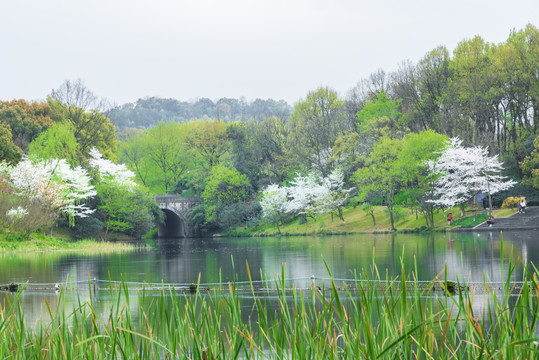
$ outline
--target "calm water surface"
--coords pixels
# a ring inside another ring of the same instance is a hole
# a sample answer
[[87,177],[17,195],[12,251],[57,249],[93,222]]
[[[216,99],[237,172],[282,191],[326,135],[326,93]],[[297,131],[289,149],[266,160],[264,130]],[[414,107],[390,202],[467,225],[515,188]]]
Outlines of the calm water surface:
[[[72,280],[105,279],[141,282],[188,283],[194,282],[211,283],[235,279],[239,281],[248,280],[247,263],[254,281],[264,277],[274,279],[281,274],[283,263],[286,267],[286,278],[295,278],[295,286],[306,286],[310,283],[309,276],[328,277],[324,262],[328,264],[333,276],[339,278],[352,278],[365,269],[370,273],[374,261],[381,276],[395,276],[401,274],[401,258],[409,272],[416,267],[419,280],[432,280],[447,265],[449,279],[458,277],[470,281],[482,281],[484,276],[491,281],[502,281],[500,232],[483,232],[453,234],[440,233],[423,235],[413,234],[394,234],[265,238],[160,239],[157,248],[128,253],[107,255],[88,255],[79,253],[59,252],[0,255],[0,284],[14,282],[45,283],[63,282],[68,278]],[[512,279],[520,281],[524,262],[539,264],[539,231],[516,231],[503,233],[503,257],[507,263],[511,255],[518,265]],[[54,303],[57,294],[27,291],[21,295],[26,314],[31,318],[39,318],[45,300]],[[79,291],[83,297],[88,295],[86,284]],[[0,292],[0,301],[11,295]]]

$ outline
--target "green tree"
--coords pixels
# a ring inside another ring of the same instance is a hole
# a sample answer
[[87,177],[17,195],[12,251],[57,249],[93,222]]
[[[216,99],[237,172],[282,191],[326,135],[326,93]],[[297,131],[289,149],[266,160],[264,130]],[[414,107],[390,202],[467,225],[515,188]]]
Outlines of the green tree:
[[117,145],[115,129],[110,120],[104,113],[108,107],[107,103],[104,99],[100,99],[92,92],[87,88],[81,79],[73,81],[67,80],[62,83],[58,89],[54,89],[50,95],[48,101],[51,107],[60,109],[68,120],[73,123],[74,129],[74,134],[79,144],[82,154],[87,155],[92,148],[97,148],[104,157],[115,161]]
[[212,167],[211,172],[206,184],[202,197],[205,207],[206,221],[209,222],[214,220],[221,209],[229,205],[247,200],[250,192],[250,184],[246,175],[240,173],[235,169],[220,165]]
[[293,163],[292,167],[303,167],[307,169],[316,168],[326,177],[331,170],[329,160],[335,140],[350,128],[346,118],[344,103],[338,96],[336,92],[326,87],[321,87],[316,90],[308,93],[306,99],[296,104],[294,111],[288,124],[289,132],[287,154]]
[[402,187],[407,189],[408,198],[407,202],[409,206],[418,208],[424,216],[426,221],[427,227],[433,227],[434,205],[427,200],[432,200],[433,195],[432,190],[438,175],[433,172],[433,168],[429,164],[436,159],[448,144],[448,138],[431,130],[427,130],[418,134],[414,133],[410,133],[403,139],[402,148],[398,155],[397,168],[402,175]]
[[19,162],[22,156],[22,150],[13,143],[11,130],[9,125],[0,122],[0,162],[4,161],[13,165]]
[[185,140],[185,136],[188,126],[187,124],[180,124],[172,122],[167,124],[161,122],[155,127],[134,135],[121,142],[119,146],[119,159],[126,164],[134,171],[138,180],[146,186],[156,193],[168,193],[172,192],[180,179],[185,176],[193,164],[191,153],[187,150],[187,146]]
[[188,148],[191,151],[197,165],[208,171],[225,160],[230,146],[226,130],[226,124],[218,120],[197,120],[188,123],[185,140]]
[[364,165],[368,152],[365,145],[361,141],[359,134],[353,131],[350,131],[336,139],[333,149],[332,156],[330,159],[333,165],[343,170],[344,178],[348,181],[357,170]]
[[70,123],[65,121],[63,122],[58,122],[43,132],[29,144],[28,153],[31,157],[42,159],[65,159],[72,166],[78,165],[80,161],[80,155],[79,145],[74,135],[74,126]]
[[536,188],[539,188],[539,135],[534,141],[535,148],[530,155],[525,158],[521,164],[522,171],[524,175],[522,185],[530,185]]
[[283,181],[286,177],[287,173],[287,157],[285,152],[285,148],[288,134],[287,128],[280,118],[276,117],[270,117],[259,123],[257,122],[246,122],[250,130],[249,133],[252,134],[254,146],[255,146],[260,175],[260,186],[263,184],[269,184]]
[[386,93],[382,92],[377,95],[376,100],[368,101],[363,108],[357,115],[358,125],[359,132],[364,143],[370,147],[379,139],[384,136],[392,138],[401,138],[409,131],[404,125],[401,120],[401,114],[398,109],[402,100],[391,100]]
[[148,160],[153,168],[158,170],[152,174],[152,188],[155,183],[159,184],[159,188],[163,190],[167,193],[172,190],[180,178],[185,174],[191,163],[190,157],[187,153],[186,146],[184,140],[185,126],[175,123],[165,124],[160,122],[157,126],[149,130],[145,137],[145,149]]
[[157,172],[156,168],[152,168],[152,164],[148,156],[147,147],[149,141],[147,132],[141,132],[128,137],[119,143],[118,150],[118,157],[119,161],[127,165],[135,174],[138,181],[158,194],[161,190],[150,185],[156,182],[152,178]]
[[395,231],[394,222],[394,198],[395,194],[403,180],[403,175],[399,166],[398,160],[402,145],[402,140],[389,138],[384,136],[374,145],[373,150],[367,160],[365,167],[359,169],[354,175],[354,179],[357,183],[359,188],[359,197],[363,199],[371,193],[376,192],[382,195],[390,216],[391,225],[391,229]]

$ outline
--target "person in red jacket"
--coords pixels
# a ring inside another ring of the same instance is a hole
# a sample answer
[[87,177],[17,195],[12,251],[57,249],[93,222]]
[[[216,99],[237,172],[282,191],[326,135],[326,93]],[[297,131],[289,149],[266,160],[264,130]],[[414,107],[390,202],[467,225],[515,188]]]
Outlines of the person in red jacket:
[[452,221],[452,213],[450,213],[447,215],[448,225],[449,226],[450,226]]

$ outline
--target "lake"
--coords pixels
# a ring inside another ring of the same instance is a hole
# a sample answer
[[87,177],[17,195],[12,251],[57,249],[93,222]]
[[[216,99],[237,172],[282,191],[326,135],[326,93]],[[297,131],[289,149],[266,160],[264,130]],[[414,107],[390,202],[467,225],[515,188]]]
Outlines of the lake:
[[[211,283],[248,280],[247,263],[254,281],[265,277],[272,280],[281,274],[283,263],[286,267],[286,277],[292,279],[295,286],[306,287],[311,283],[311,276],[322,278],[328,276],[324,262],[326,262],[334,277],[352,279],[365,268],[370,273],[374,261],[382,278],[387,274],[393,277],[401,273],[401,258],[405,264],[407,275],[416,267],[418,280],[431,280],[447,266],[448,279],[481,282],[484,275],[488,281],[504,281],[501,270],[501,251],[500,232],[482,232],[418,234],[375,234],[320,236],[244,238],[160,239],[155,248],[120,254],[90,254],[67,252],[55,252],[0,255],[0,284],[15,282],[35,284],[64,282],[68,279],[72,281],[84,281],[78,287],[77,291],[83,299],[89,296],[87,279],[156,283],[196,283],[200,277],[200,283]],[[505,264],[512,255],[517,267],[512,277],[516,282],[522,278],[523,264],[527,262],[539,263],[539,233],[535,231],[508,231],[503,234],[503,256]],[[27,318],[32,321],[42,316],[44,302],[56,303],[58,295],[51,291],[28,291],[23,292],[21,299]],[[0,291],[0,302],[13,295]],[[97,301],[107,298],[106,292],[98,292]]]

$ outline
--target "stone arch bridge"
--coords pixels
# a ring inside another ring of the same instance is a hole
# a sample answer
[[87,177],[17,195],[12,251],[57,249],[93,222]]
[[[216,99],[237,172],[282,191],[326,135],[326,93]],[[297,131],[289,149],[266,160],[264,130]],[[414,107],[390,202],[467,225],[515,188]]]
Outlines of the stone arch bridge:
[[155,195],[155,200],[158,205],[165,214],[165,219],[164,223],[158,225],[158,237],[165,237],[173,238],[182,237],[193,237],[193,231],[192,227],[189,223],[187,216],[187,212],[193,207],[201,203],[199,197],[188,197],[177,195]]

